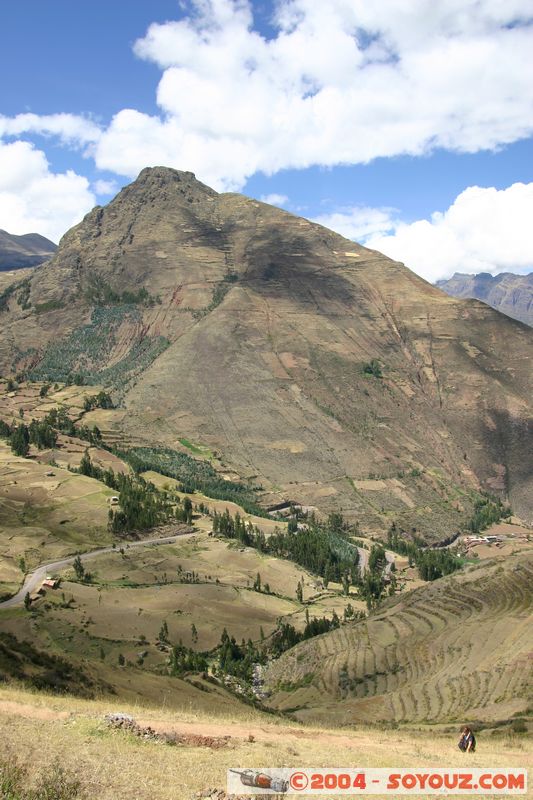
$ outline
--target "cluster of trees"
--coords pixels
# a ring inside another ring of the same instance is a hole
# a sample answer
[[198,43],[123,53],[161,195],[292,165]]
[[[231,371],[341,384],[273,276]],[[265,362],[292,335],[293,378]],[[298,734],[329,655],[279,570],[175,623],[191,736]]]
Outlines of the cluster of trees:
[[485,493],[475,503],[473,515],[469,523],[469,529],[474,533],[478,533],[503,518],[511,517],[512,512],[510,506],[504,506],[501,500]]
[[57,442],[57,434],[55,430],[44,421],[40,421],[32,420],[29,426],[23,423],[20,423],[12,427],[0,419],[0,437],[8,439],[12,450],[15,455],[26,457],[29,453],[30,444],[35,444],[39,450],[45,449],[54,448]]
[[102,446],[102,434],[96,425],[91,428],[87,426],[76,427],[69,415],[66,407],[52,409],[42,420],[32,419],[29,425],[22,423],[12,426],[0,419],[0,437],[8,439],[13,451],[16,455],[26,457],[29,452],[29,446],[33,443],[39,450],[56,448],[57,444],[58,432],[71,436],[84,439],[94,446]]
[[172,647],[170,655],[170,662],[169,671],[172,676],[180,676],[187,672],[203,672],[208,670],[208,661],[205,653],[198,652],[190,648],[186,647],[181,643]]
[[454,552],[447,548],[437,549],[432,549],[420,546],[420,540],[409,541],[404,538],[394,522],[388,532],[388,547],[398,553],[407,556],[411,565],[416,565],[420,577],[426,581],[432,581],[458,570],[463,567],[463,562]]
[[383,378],[380,362],[376,359],[372,359],[370,362],[364,363],[362,368],[363,374],[372,376],[378,378]]
[[175,518],[179,521],[184,522],[190,525],[193,519],[193,507],[191,499],[186,496],[180,506],[176,509],[175,514]]
[[218,650],[217,666],[221,674],[235,676],[249,683],[252,681],[254,665],[260,663],[266,663],[267,657],[266,648],[258,648],[249,638],[247,642],[243,640],[239,646],[234,637],[230,637],[226,629],[224,628]]
[[199,491],[212,498],[230,501],[237,503],[248,513],[266,517],[266,512],[256,503],[256,491],[258,487],[253,487],[243,483],[223,480],[208,461],[195,459],[185,453],[166,448],[149,448],[137,447],[124,452],[119,450],[115,451],[118,456],[127,461],[135,472],[141,472],[153,470],[179,481],[181,491],[192,493]]
[[110,394],[102,389],[98,394],[87,397],[84,400],[84,410],[87,412],[96,408],[109,409],[115,408]]
[[115,472],[111,469],[105,470],[92,463],[89,454],[86,450],[78,468],[78,473],[100,480],[120,494],[120,508],[109,511],[110,527],[115,534],[122,534],[129,530],[147,530],[176,517],[172,506],[163,494],[159,492],[153,485],[137,475],[133,476]]
[[331,620],[325,617],[309,619],[308,614],[305,628],[302,632],[298,631],[289,623],[281,623],[272,636],[269,644],[268,651],[273,658],[277,658],[285,651],[293,647],[300,642],[327,632],[340,626],[340,619],[334,610]]
[[153,306],[156,302],[160,302],[159,298],[152,297],[145,287],[141,287],[138,291],[126,290],[119,292],[115,291],[103,278],[97,277],[93,277],[85,293],[86,299],[92,304],[100,306],[111,305],[140,305]]
[[[297,631],[291,624],[280,622],[269,640],[265,640],[263,632],[261,629],[261,643],[257,644],[249,639],[238,644],[235,638],[224,628],[219,645],[215,649],[215,668],[220,675],[232,676],[249,684],[252,680],[255,665],[266,663],[269,657],[277,657],[300,642],[339,627],[341,623],[337,615],[334,611],[331,620],[325,617],[309,619],[307,612],[304,631]],[[169,670],[171,675],[178,676],[188,672],[208,671],[208,653],[195,651],[191,648],[185,647],[181,641],[171,649]],[[167,625],[163,623],[159,636],[160,641],[169,643]],[[198,639],[196,628],[191,626],[193,641]],[[358,616],[352,609],[352,616]]]
[[[320,524],[312,515],[308,520],[308,524],[305,530],[277,531],[267,538],[258,528],[246,523],[238,512],[233,518],[227,509],[221,514],[215,513],[213,519],[213,531],[226,537],[236,539],[244,545],[253,547],[263,552],[293,561],[321,577],[326,588],[330,581],[341,582],[345,596],[350,594],[350,586],[354,586],[360,595],[366,602],[369,609],[376,607],[386,592],[387,585],[383,576],[386,560],[385,549],[380,545],[374,545],[370,551],[368,568],[362,576],[359,567],[359,554],[357,548],[347,540],[347,527],[340,514],[331,515],[326,524]],[[303,587],[300,582],[296,587],[297,598],[303,602]],[[394,591],[395,579],[392,575],[392,591]]]
[[236,539],[246,546],[251,546],[263,552],[293,561],[323,578],[326,587],[330,581],[348,580],[356,584],[359,575],[358,564],[359,558],[357,548],[349,545],[343,539],[339,548],[338,534],[329,530],[312,519],[306,530],[298,530],[290,532],[277,531],[266,538],[264,534],[250,524],[246,524],[238,512],[233,518],[227,509],[221,514],[215,513],[213,519],[213,531],[226,537]]

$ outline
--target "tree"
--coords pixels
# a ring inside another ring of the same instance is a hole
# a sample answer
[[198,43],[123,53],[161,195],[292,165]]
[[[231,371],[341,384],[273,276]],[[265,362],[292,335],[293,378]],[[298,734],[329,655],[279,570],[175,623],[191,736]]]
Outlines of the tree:
[[299,581],[297,585],[296,591],[296,595],[298,602],[303,603],[303,586],[301,581]]
[[121,652],[118,656],[118,663],[120,666],[124,666],[125,664],[125,658],[123,654]]
[[12,432],[10,427],[5,421],[0,419],[0,437],[4,438],[8,438],[10,437]]
[[253,589],[258,592],[261,592],[261,577],[259,572],[258,572],[253,585]]
[[159,637],[158,637],[161,642],[168,642],[168,638],[169,634],[168,626],[166,621],[163,621],[159,633]]
[[79,469],[80,474],[91,477],[93,476],[93,466],[87,449],[85,449],[84,453],[81,459]]
[[31,601],[29,593],[30,592],[26,592],[24,599],[24,606],[27,611],[29,611],[31,607]]
[[74,561],[73,565],[76,575],[79,580],[83,579],[85,575],[85,569],[82,563],[80,556],[78,555]]
[[19,558],[19,567],[22,573],[26,574],[26,563],[24,555]]
[[190,498],[186,496],[183,502],[183,509],[186,523],[190,525],[192,521],[193,509],[192,502]]
[[192,642],[195,643],[198,641],[198,633],[196,627],[194,623],[192,623],[191,626],[191,632]]
[[27,426],[21,422],[10,435],[10,443],[13,453],[18,456],[26,457],[29,453],[29,432]]

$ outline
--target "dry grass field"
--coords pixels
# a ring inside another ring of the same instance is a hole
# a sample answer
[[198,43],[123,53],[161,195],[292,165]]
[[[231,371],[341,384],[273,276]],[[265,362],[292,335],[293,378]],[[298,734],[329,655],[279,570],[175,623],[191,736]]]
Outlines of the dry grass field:
[[[158,671],[166,664],[167,654],[156,645],[161,625],[166,622],[171,643],[180,641],[199,650],[209,650],[217,646],[224,628],[240,642],[242,638],[257,641],[275,631],[279,620],[290,621],[298,630],[305,626],[305,614],[331,617],[334,610],[341,618],[347,603],[358,609],[364,604],[353,597],[344,597],[336,589],[317,590],[315,577],[290,562],[260,554],[251,548],[237,548],[232,544],[200,532],[184,536],[174,543],[130,548],[126,545],[89,561],[93,581],[89,584],[76,582],[73,568],[64,569],[61,590],[51,591],[33,605],[34,613],[30,614],[19,608],[1,611],[1,629],[36,642],[38,646],[78,661],[82,659],[96,662],[97,673],[115,686],[116,671],[108,674],[107,665],[116,665],[120,653],[134,665],[143,654],[143,667],[135,678],[141,685],[152,669]],[[268,583],[271,593],[253,591],[253,582],[259,572],[263,586]],[[297,602],[295,588],[302,578],[304,582],[304,603]],[[199,583],[190,582],[193,570],[198,576]]]
[[14,456],[7,444],[0,440],[0,595],[16,589],[24,577],[18,561],[23,557],[27,570],[75,551],[92,549],[112,541],[107,529],[108,499],[114,492],[100,482],[59,468]]
[[[182,707],[166,708],[163,702],[153,705],[109,698],[89,701],[36,694],[4,685],[0,690],[0,733],[2,737],[2,754],[12,752],[29,765],[33,774],[56,759],[81,779],[86,798],[105,800],[132,798],[136,800],[190,800],[203,790],[214,787],[225,788],[227,767],[335,766],[362,767],[465,767],[465,757],[457,750],[457,726],[438,731],[423,728],[391,730],[362,726],[340,731],[326,724],[320,727],[306,726],[270,717],[243,706],[230,708],[212,704],[211,710],[186,700]],[[478,751],[468,759],[468,765],[475,767],[533,767],[533,744],[531,738],[509,733],[483,731],[477,733]],[[158,742],[140,740],[127,733],[110,729],[105,722],[105,714],[117,712],[129,713],[143,726],[149,725],[159,732],[174,732],[215,737],[230,736],[227,745],[218,749],[187,744],[172,747]]]

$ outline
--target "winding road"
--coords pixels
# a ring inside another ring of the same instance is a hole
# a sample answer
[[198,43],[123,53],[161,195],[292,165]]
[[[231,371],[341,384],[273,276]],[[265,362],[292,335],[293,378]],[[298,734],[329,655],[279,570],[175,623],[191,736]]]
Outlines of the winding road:
[[[41,565],[32,572],[27,575],[21,588],[14,596],[0,603],[0,610],[23,604],[26,593],[32,593],[38,589],[47,575],[55,573],[73,564],[78,555],[76,554],[63,559]],[[84,563],[104,554],[115,552],[120,552],[121,547],[129,548],[153,545],[169,544],[185,536],[192,536],[195,532],[185,532],[156,539],[148,539],[121,543],[115,547],[111,546],[79,554],[80,560]]]

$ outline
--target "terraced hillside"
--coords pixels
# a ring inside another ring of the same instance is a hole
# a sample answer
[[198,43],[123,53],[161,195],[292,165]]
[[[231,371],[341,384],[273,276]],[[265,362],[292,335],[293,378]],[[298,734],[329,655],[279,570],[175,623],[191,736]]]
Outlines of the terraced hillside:
[[301,720],[326,720],[343,724],[380,720],[438,722],[469,719],[486,721],[506,719],[514,715],[526,713],[532,697],[533,656],[533,619],[531,613],[533,586],[533,548],[528,548],[505,559],[495,559],[455,576],[442,579],[399,598],[374,616],[299,645],[286,653],[270,667],[266,680],[272,693],[270,704],[277,709],[290,710]]

